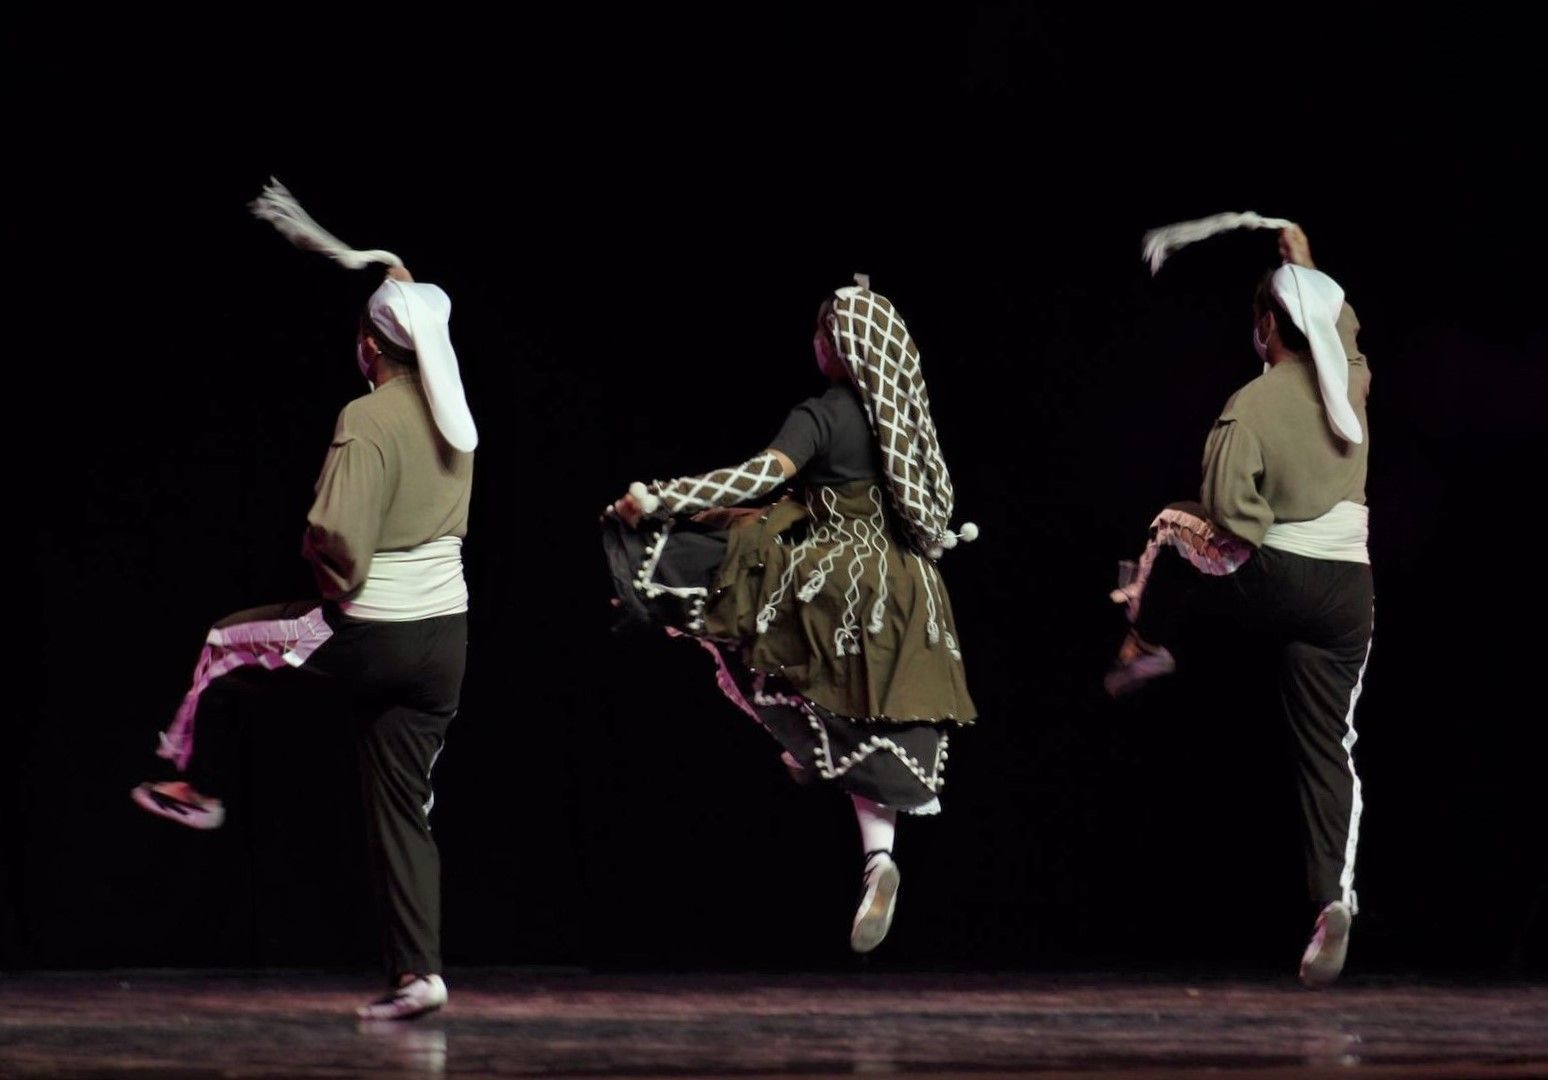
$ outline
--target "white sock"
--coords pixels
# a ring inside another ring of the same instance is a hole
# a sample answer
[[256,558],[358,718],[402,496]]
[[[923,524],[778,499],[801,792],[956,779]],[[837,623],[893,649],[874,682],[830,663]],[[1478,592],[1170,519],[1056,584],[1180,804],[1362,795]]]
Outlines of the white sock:
[[868,854],[875,851],[892,852],[895,834],[896,812],[858,795],[851,795],[861,835],[863,853]]

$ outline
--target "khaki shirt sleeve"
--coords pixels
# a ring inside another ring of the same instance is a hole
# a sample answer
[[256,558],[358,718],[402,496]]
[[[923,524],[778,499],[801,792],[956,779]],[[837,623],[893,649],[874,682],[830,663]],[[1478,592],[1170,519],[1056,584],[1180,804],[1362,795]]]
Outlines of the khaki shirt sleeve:
[[1352,403],[1364,406],[1368,400],[1371,378],[1368,360],[1360,349],[1357,338],[1360,327],[1358,317],[1352,306],[1346,302],[1342,308],[1336,323],[1336,328],[1347,357],[1352,366],[1350,383]]
[[374,442],[348,431],[342,414],[316,486],[316,497],[308,515],[301,553],[311,564],[322,595],[328,599],[345,598],[359,589],[366,579],[381,530],[386,472],[383,454]]
[[1264,470],[1261,446],[1256,436],[1238,420],[1222,416],[1211,432],[1205,447],[1201,501],[1216,524],[1256,547],[1260,546],[1274,518],[1273,512],[1258,487]]
[[1342,307],[1336,322],[1336,328],[1348,360],[1352,363],[1366,363],[1366,358],[1360,350],[1357,338],[1361,327],[1357,314],[1350,304],[1346,302]]

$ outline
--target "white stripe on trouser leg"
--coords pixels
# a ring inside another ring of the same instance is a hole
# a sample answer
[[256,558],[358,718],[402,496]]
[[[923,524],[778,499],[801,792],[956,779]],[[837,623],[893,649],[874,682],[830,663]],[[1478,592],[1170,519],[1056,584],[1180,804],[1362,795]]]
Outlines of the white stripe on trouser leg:
[[437,748],[431,759],[426,772],[426,779],[429,796],[427,800],[422,806],[422,812],[425,818],[427,829],[429,825],[428,819],[435,802],[435,796],[431,779],[434,767],[445,745],[444,739]]
[[1354,712],[1363,687],[1363,679],[1369,660],[1373,640],[1368,642],[1366,655],[1363,661],[1352,692],[1346,719],[1346,732],[1342,742],[1352,783],[1350,818],[1340,883],[1343,902],[1350,906],[1351,914],[1357,913],[1358,907],[1357,898],[1353,885],[1359,826],[1363,806],[1360,780],[1356,772],[1352,755],[1352,749],[1358,737],[1354,725]]

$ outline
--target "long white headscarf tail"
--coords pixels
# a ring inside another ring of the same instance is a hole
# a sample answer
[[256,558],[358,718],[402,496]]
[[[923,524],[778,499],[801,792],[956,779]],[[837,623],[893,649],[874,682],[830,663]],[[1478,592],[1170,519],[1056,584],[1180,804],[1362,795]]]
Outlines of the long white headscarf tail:
[[1349,369],[1348,358],[1337,329],[1337,321],[1344,302],[1344,290],[1329,275],[1312,268],[1286,263],[1275,272],[1270,285],[1276,298],[1309,342],[1327,418],[1331,427],[1344,440],[1356,444],[1363,443],[1363,431],[1358,418],[1348,399]]
[[352,249],[319,225],[306,211],[283,184],[273,177],[249,207],[255,216],[271,224],[297,247],[323,254],[351,269],[361,269],[372,264],[402,267],[404,262],[395,254],[381,249],[358,250]]
[[1170,255],[1188,245],[1224,232],[1242,228],[1257,229],[1285,229],[1295,223],[1286,219],[1264,217],[1252,211],[1220,213],[1207,217],[1152,229],[1144,235],[1144,257],[1149,264],[1153,276]]

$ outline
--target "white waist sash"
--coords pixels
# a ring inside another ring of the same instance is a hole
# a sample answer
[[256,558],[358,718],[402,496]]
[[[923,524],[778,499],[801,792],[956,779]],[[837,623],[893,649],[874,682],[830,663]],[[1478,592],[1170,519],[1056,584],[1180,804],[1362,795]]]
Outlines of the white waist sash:
[[379,621],[416,621],[468,611],[468,595],[461,559],[462,538],[448,535],[404,551],[378,552],[373,555],[366,582],[354,597],[339,604],[340,611],[352,618]]
[[1369,564],[1370,560],[1367,546],[1369,513],[1368,506],[1343,500],[1318,519],[1300,522],[1276,522],[1270,526],[1263,541],[1263,546],[1311,558]]

